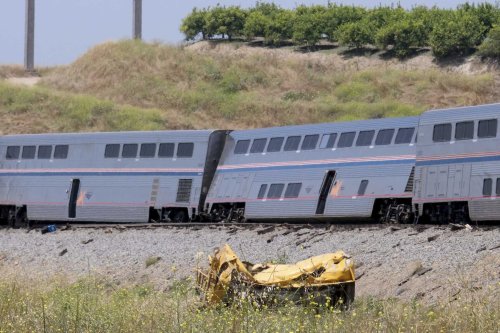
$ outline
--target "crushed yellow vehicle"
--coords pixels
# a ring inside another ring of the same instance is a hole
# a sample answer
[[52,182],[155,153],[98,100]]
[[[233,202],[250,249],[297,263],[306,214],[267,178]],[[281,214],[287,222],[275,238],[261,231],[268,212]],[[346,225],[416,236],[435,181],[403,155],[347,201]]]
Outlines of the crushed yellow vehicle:
[[197,269],[196,279],[198,291],[202,294],[205,302],[209,304],[230,304],[242,299],[249,300],[258,304],[275,304],[283,301],[302,302],[311,302],[334,305],[340,303],[344,309],[349,306],[354,299],[355,291],[355,277],[353,261],[342,251],[315,256],[298,262],[294,264],[252,264],[239,259],[228,244],[216,250],[213,256],[209,256],[209,270]]

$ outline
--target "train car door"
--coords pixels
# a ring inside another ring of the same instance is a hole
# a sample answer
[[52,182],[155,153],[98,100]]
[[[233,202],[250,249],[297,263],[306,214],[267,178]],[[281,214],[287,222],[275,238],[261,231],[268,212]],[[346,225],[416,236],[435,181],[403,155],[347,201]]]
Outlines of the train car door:
[[319,197],[316,212],[316,214],[320,215],[325,213],[324,212],[326,207],[326,202],[332,185],[336,175],[336,171],[332,170],[328,170],[324,178]]
[[78,179],[73,179],[71,183],[71,188],[69,197],[68,210],[68,218],[76,218],[76,209],[78,197],[80,186],[80,180]]
[[469,193],[470,175],[471,169],[471,165],[460,164],[453,166],[455,170],[453,180],[453,185],[452,183],[453,189],[452,196],[460,198],[467,197]]

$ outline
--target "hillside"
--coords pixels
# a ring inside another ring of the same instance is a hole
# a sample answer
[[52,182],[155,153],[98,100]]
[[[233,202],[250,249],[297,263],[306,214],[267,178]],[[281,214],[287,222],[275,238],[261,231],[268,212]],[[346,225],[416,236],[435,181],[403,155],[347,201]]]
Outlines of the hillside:
[[[430,108],[500,102],[499,73],[496,66],[483,63],[474,58],[437,64],[429,54],[423,54],[405,61],[394,59],[386,60],[377,55],[363,56],[327,51],[305,53],[289,48],[276,49],[251,46],[243,43],[197,43],[187,47],[177,47],[131,41],[123,41],[98,45],[69,66],[42,70],[42,81],[34,88],[14,87],[0,82],[0,111],[3,115],[4,123],[0,128],[3,133],[22,132],[144,129],[213,128],[242,128],[414,115]],[[9,77],[6,67],[0,70],[0,77]]]

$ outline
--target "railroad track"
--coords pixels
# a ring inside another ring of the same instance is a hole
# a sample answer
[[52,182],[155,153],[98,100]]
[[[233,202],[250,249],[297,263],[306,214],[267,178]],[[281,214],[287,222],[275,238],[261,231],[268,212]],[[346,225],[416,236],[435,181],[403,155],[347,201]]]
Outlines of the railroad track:
[[[460,229],[460,226],[453,224],[444,225],[428,224],[397,224],[363,223],[350,222],[338,223],[273,223],[269,222],[235,223],[209,222],[188,222],[186,223],[78,223],[74,224],[58,223],[38,223],[32,226],[31,229],[41,229],[51,224],[55,224],[58,230],[85,229],[115,229],[119,230],[138,229],[151,229],[174,228],[200,230],[201,229],[239,229],[260,230],[280,228],[289,229],[326,229],[343,231],[347,230],[366,229],[388,229],[395,231],[402,229],[414,229],[421,231],[430,228],[441,228]],[[473,225],[472,228],[483,230],[496,229],[500,226],[499,222],[494,224]],[[9,228],[5,225],[1,225],[0,229],[4,229]]]

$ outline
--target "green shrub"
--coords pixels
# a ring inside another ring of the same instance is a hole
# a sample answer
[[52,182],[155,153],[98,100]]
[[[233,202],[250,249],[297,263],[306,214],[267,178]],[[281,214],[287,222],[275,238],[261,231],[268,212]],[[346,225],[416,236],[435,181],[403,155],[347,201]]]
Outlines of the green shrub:
[[180,29],[181,32],[184,33],[186,40],[191,40],[195,39],[198,35],[202,34],[202,39],[206,39],[208,37],[207,34],[206,20],[208,11],[205,9],[199,10],[195,7],[190,14],[183,19]]
[[311,7],[301,6],[296,9],[296,15],[293,28],[293,40],[299,44],[304,44],[308,46],[312,46],[317,44],[321,38],[324,30],[325,8],[321,6],[313,6]]
[[365,21],[360,21],[356,22],[352,22],[344,24],[338,29],[338,40],[341,45],[345,45],[351,48],[360,48],[374,42],[373,37],[373,30],[369,23]]
[[396,56],[402,58],[408,56],[411,52],[411,48],[424,46],[426,38],[425,28],[422,22],[417,22],[407,19],[401,21],[395,22],[387,26],[380,29],[379,30],[376,35],[376,44],[385,49],[392,45]]
[[453,55],[464,55],[470,53],[481,41],[482,36],[486,28],[479,20],[476,16],[466,11],[459,11],[455,12],[451,12],[436,24],[430,36],[430,45],[435,56],[441,58]]
[[479,52],[478,50],[479,55],[492,58],[500,58],[500,26],[494,26],[489,32],[487,37],[479,47]]

